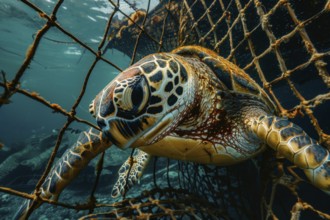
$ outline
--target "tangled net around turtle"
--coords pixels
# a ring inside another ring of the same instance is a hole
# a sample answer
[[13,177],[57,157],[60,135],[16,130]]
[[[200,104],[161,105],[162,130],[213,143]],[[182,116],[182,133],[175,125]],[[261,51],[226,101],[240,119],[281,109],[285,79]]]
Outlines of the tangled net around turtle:
[[[178,46],[196,44],[212,49],[242,68],[264,88],[278,108],[278,114],[290,118],[303,127],[324,146],[330,149],[329,124],[321,115],[329,111],[330,87],[329,65],[330,61],[330,2],[318,0],[305,1],[283,0],[272,1],[262,0],[182,0],[178,1],[162,0],[154,10],[139,10],[131,5],[135,12],[128,16],[119,7],[120,1],[107,1],[114,9],[109,18],[101,41],[97,50],[94,50],[77,37],[61,26],[57,19],[57,15],[64,0],[59,0],[49,15],[29,0],[21,0],[22,6],[31,8],[45,20],[41,29],[36,31],[33,43],[26,50],[26,57],[13,79],[7,79],[3,70],[0,85],[3,89],[0,100],[0,105],[11,104],[10,99],[17,94],[21,94],[66,117],[66,121],[59,133],[48,163],[36,187],[36,193],[50,170],[63,137],[69,126],[75,121],[99,129],[92,123],[82,119],[75,112],[83,97],[91,75],[97,63],[103,62],[121,71],[117,65],[103,56],[110,49],[116,49],[131,57],[131,63],[148,54],[161,51],[169,51]],[[164,171],[166,187],[159,187],[159,177],[156,173],[156,162],[154,163],[153,182],[153,189],[144,189],[140,185],[141,195],[134,198],[126,198],[119,202],[108,204],[98,203],[94,195],[102,169],[103,157],[99,160],[95,184],[87,204],[74,204],[44,200],[44,202],[76,210],[89,210],[90,214],[81,219],[93,219],[97,217],[107,217],[113,219],[153,219],[286,219],[319,218],[330,219],[329,198],[304,181],[302,175],[288,162],[269,151],[257,158],[232,167],[213,167],[167,160],[167,167]],[[68,112],[58,104],[47,100],[40,94],[20,88],[20,83],[46,33],[52,28],[57,29],[82,47],[95,58],[86,75],[80,94]],[[5,187],[0,187],[1,192],[36,200],[39,193],[29,194]],[[97,211],[101,206],[108,209],[104,214]],[[171,172],[178,173],[175,178],[169,176]],[[123,15],[122,19],[115,18],[117,14]],[[292,101],[286,102],[287,96]]]

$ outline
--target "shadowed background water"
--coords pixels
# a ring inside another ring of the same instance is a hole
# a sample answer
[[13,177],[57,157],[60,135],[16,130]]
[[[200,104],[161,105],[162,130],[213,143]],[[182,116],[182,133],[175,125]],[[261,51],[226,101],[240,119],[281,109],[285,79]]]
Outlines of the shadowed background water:
[[[52,103],[57,103],[69,111],[79,94],[85,77],[95,57],[88,51],[53,27],[42,39],[33,60],[26,71],[20,82],[20,87],[29,91],[35,91]],[[36,12],[19,1],[1,0],[0,9],[0,69],[4,71],[8,80],[12,79],[22,64],[28,47],[33,41],[37,30],[41,28],[45,22]],[[33,133],[42,130],[49,131],[60,128],[66,119],[57,114],[53,114],[51,110],[32,100],[18,94],[12,97],[12,104],[1,106],[0,111],[0,141],[6,145],[28,137]],[[57,19],[61,26],[73,34],[92,49],[96,50],[103,36],[107,20],[112,11],[108,1],[77,1],[70,0],[63,3],[57,15]],[[77,115],[90,121],[94,121],[88,111],[88,106],[97,93],[118,74],[118,70],[101,61],[96,66],[92,74],[83,99],[77,109]],[[124,70],[128,66],[130,59],[123,54],[115,50],[111,50],[106,53],[105,57]],[[47,13],[51,12],[56,1],[31,1]],[[121,2],[121,9],[129,14],[133,11],[125,4]],[[146,1],[138,5],[144,8]],[[84,127],[84,125],[74,124],[78,127]]]
[[[87,72],[94,60],[95,56],[55,28],[52,28],[42,39],[35,56],[21,80],[21,88],[36,92],[52,103],[57,103],[68,111],[76,100],[79,94]],[[15,94],[11,99],[11,105],[3,105],[0,109],[0,142],[5,144],[4,151],[0,151],[0,163],[6,159],[6,152],[11,148],[17,151],[23,150],[23,146],[16,143],[29,143],[29,151],[35,147],[36,152],[53,147],[57,132],[65,124],[66,118],[59,114],[55,114],[48,108],[20,94]],[[5,0],[0,0],[0,70],[4,71],[8,80],[12,79],[24,61],[28,46],[33,42],[36,32],[42,27],[45,22],[37,13],[19,1]],[[107,0],[94,1],[86,0],[81,1],[67,0],[62,4],[56,18],[63,28],[67,30],[93,49],[96,50],[103,35],[107,20],[112,11]],[[92,122],[95,121],[88,112],[88,105],[98,92],[120,72],[102,61],[99,61],[96,66],[91,76],[84,96],[77,110],[77,116]],[[33,189],[40,173],[32,173],[28,170],[21,169],[19,174],[14,172],[5,179],[1,179],[1,183],[27,192]],[[304,88],[304,95],[311,98],[326,91],[319,77],[308,77],[309,71],[305,75],[298,75],[295,86],[299,89]],[[273,89],[283,105],[288,108],[297,104],[298,100],[294,97],[288,85],[284,83]],[[130,59],[122,53],[112,49],[106,53],[104,57],[124,69],[129,65]],[[319,121],[325,132],[329,133],[330,121],[328,115],[330,102],[315,111],[323,120]],[[91,186],[93,182],[90,174],[94,172],[93,168],[89,167],[78,181],[79,190],[82,191]],[[263,67],[269,79],[275,78],[275,73],[279,65],[273,61],[275,57],[266,57],[265,60],[269,59],[268,65]],[[56,2],[51,0],[36,0],[31,1],[47,13],[51,13]],[[295,120],[313,137],[317,137],[315,130],[311,128],[308,117],[298,116]],[[76,122],[71,125],[72,130],[85,130],[87,126]],[[64,141],[65,145],[61,147],[59,154],[77,137],[74,133],[68,140]],[[128,14],[133,11],[126,5],[122,3],[122,10]],[[28,187],[16,184],[27,180],[31,178]],[[71,197],[70,193],[63,193],[64,200]],[[11,219],[12,213],[11,209],[4,218]],[[147,1],[143,1],[143,6],[138,3],[138,7],[146,7]],[[294,47],[289,54],[288,59],[292,56],[292,51],[300,49]],[[112,174],[109,170],[103,178],[108,177]],[[109,179],[102,184],[111,185]],[[156,5],[159,1],[152,1],[152,6]],[[45,209],[51,209],[55,208],[44,205]],[[8,204],[0,203],[0,208]],[[266,43],[268,47],[268,39],[264,39]],[[29,163],[20,161],[23,165]],[[21,174],[23,180],[18,179]],[[49,144],[42,145],[45,141]],[[0,88],[1,94],[4,88]],[[113,165],[118,167],[120,163]],[[35,152],[30,152],[31,156]],[[242,56],[246,54],[237,54]]]

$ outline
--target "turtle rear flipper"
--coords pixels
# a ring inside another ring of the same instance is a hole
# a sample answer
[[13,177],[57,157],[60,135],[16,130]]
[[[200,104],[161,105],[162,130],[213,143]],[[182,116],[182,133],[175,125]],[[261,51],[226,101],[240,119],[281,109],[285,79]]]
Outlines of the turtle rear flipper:
[[325,148],[318,144],[315,140],[310,137],[298,126],[286,119],[274,116],[261,116],[252,123],[251,127],[253,132],[269,146],[275,150],[281,155],[285,157],[297,166],[303,170],[311,182],[317,187],[329,194],[330,194],[330,160],[329,151]]
[[149,161],[151,156],[148,154],[136,148],[132,156],[128,158],[125,162],[120,168],[118,172],[119,173],[119,177],[117,181],[113,187],[112,192],[111,194],[113,198],[115,198],[121,195],[123,195],[124,196],[129,189],[138,182],[139,178],[142,176],[143,172]]
[[[57,161],[51,170],[43,183],[40,188],[40,197],[44,199],[52,199],[56,201],[62,191],[80,172],[93,158],[106,149],[111,146],[111,142],[99,131],[93,128],[81,133],[76,143],[63,154],[61,158]],[[27,219],[34,209],[38,208],[42,203],[40,200],[36,199],[37,200],[25,200],[15,215],[14,219]]]

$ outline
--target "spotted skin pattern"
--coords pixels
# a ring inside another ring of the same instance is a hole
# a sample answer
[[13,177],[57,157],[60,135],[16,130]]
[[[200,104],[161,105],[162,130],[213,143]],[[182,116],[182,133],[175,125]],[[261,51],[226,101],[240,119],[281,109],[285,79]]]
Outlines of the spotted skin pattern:
[[303,170],[312,183],[319,188],[325,190],[328,194],[330,191],[330,159],[329,152],[323,147],[318,144],[315,140],[311,138],[299,127],[286,119],[268,115],[266,116],[260,116],[258,119],[254,120],[251,126],[252,130],[256,133],[259,138],[263,140],[273,149],[289,160],[297,166],[303,169]]
[[[326,193],[330,193],[330,160],[328,150],[320,145],[306,134],[302,129],[285,118],[275,116],[277,110],[264,91],[240,68],[209,50],[198,46],[188,46],[179,48],[170,53],[160,53],[147,56],[121,73],[104,88],[96,97],[90,106],[90,111],[94,116],[102,132],[98,132],[92,129],[81,136],[75,145],[64,154],[51,171],[41,189],[41,197],[56,199],[64,188],[76,177],[80,171],[92,158],[112,145],[122,148],[138,148],[132,159],[128,159],[120,169],[119,178],[114,187],[112,196],[124,195],[126,190],[134,184],[142,174],[144,168],[148,162],[149,155],[166,157],[186,161],[191,161],[204,164],[227,165],[235,164],[253,157],[261,152],[268,146],[282,155],[304,171],[311,182]],[[41,202],[24,202],[15,219],[24,219],[29,215],[28,208],[35,209]]]
[[116,183],[115,183],[111,194],[113,198],[115,198],[121,195],[124,195],[131,187],[137,183],[142,175],[143,171],[148,163],[150,159],[150,155],[136,148],[132,156],[128,158],[118,171],[119,177]]
[[[61,192],[79,173],[89,162],[92,159],[111,145],[111,142],[109,142],[107,137],[105,137],[103,133],[93,128],[92,128],[87,131],[81,133],[76,143],[70,148],[65,151],[61,158],[57,161],[55,166],[52,168],[45,181],[42,185],[40,189],[40,197],[47,199],[52,199],[56,201]],[[15,219],[26,219],[30,214],[29,208],[31,210],[35,209],[41,205],[40,201],[30,200],[25,200],[16,214]]]

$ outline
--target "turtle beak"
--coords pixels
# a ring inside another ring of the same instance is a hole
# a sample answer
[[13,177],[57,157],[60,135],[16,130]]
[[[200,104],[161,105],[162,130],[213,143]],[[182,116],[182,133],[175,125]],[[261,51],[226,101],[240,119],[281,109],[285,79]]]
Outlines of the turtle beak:
[[143,146],[155,143],[156,142],[164,136],[168,129],[171,125],[174,119],[174,115],[172,113],[168,113],[170,114],[167,114],[156,123],[155,123],[153,127],[149,128],[148,130],[143,133],[143,135],[133,143],[133,146]]
[[124,149],[130,147],[137,147],[142,145],[146,145],[145,139],[143,136],[146,132],[150,130],[149,124],[155,124],[156,118],[149,116],[144,116],[131,120],[127,120],[120,118],[116,117],[108,121],[108,125],[105,133],[114,144],[119,147]]
[[[145,146],[156,142],[163,137],[166,132],[171,125],[174,117],[173,114],[168,114],[159,120],[154,117],[148,116],[144,116],[141,118],[129,121],[118,118],[109,121],[109,126],[105,133],[114,144],[119,147],[123,149],[130,147],[136,147]],[[151,124],[154,126],[149,126]]]

